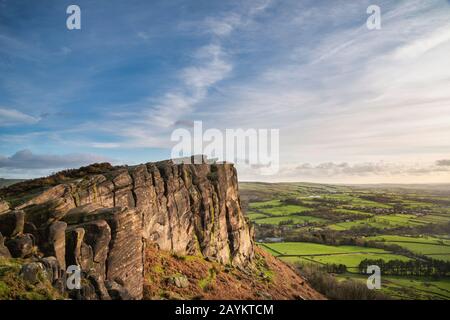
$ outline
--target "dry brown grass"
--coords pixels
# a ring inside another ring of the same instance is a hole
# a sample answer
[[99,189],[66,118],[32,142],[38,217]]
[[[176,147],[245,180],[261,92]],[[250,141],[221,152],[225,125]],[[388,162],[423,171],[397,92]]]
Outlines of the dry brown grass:
[[[217,263],[206,261],[202,257],[188,256],[178,256],[152,248],[148,248],[147,253],[145,271],[144,299],[202,299],[213,300],[217,299],[236,300],[261,300],[274,299],[278,300],[295,299],[323,299],[325,298],[314,290],[290,267],[258,248],[255,266],[253,270],[245,272],[229,266],[224,266]],[[183,288],[178,287],[168,279],[179,276],[188,278],[188,285]]]

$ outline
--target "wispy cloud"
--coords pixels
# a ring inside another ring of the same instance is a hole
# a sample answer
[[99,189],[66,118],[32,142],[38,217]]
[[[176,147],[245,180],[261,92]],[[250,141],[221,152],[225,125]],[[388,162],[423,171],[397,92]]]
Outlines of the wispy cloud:
[[181,81],[181,88],[174,91],[167,92],[159,102],[156,107],[150,109],[148,122],[154,125],[164,127],[171,127],[179,118],[192,111],[194,106],[206,97],[209,88],[223,79],[229,74],[232,69],[232,65],[225,60],[225,54],[219,44],[209,44],[198,49],[194,54],[194,58],[198,63],[182,69],[179,74]]
[[443,166],[447,167],[446,166],[450,167],[450,159],[444,159],[436,161],[436,165],[439,166]]
[[90,154],[78,154],[56,155],[33,154],[30,150],[21,150],[8,157],[0,155],[0,168],[25,169],[50,169],[73,168],[92,163],[110,161],[107,158]]
[[8,126],[20,124],[33,124],[39,121],[40,119],[39,117],[35,117],[13,109],[0,108],[0,126]]
[[[296,179],[305,178],[305,168],[299,173],[299,163],[310,163],[310,179],[319,179],[317,172],[326,172],[321,163],[331,163],[341,179],[367,177],[402,179],[408,174],[415,179],[429,179],[417,173],[422,170],[435,180],[450,178],[444,167],[450,155],[450,68],[445,68],[450,50],[450,4],[444,0],[381,1],[382,30],[367,30],[366,25],[368,0],[354,2],[304,1],[233,1],[201,3],[180,7],[169,2],[136,2],[138,9],[128,7],[116,0],[101,10],[85,1],[82,6],[92,17],[122,12],[114,26],[99,18],[80,33],[42,29],[37,25],[28,32],[16,33],[12,27],[2,25],[0,37],[0,98],[1,152],[10,154],[18,149],[31,148],[45,139],[50,149],[70,153],[72,149],[124,155],[132,159],[142,149],[170,149],[170,134],[176,126],[189,126],[193,120],[202,120],[205,128],[280,128],[280,163],[284,174],[290,170],[297,172]],[[0,21],[21,22],[17,8],[8,9],[9,4],[0,13],[13,16]],[[257,174],[242,171],[242,176],[258,180]],[[357,175],[364,168],[373,170],[371,174]],[[50,34],[55,41],[41,41]]]
[[114,143],[95,142],[91,145],[100,148],[128,147],[156,147],[167,146],[170,133],[179,120],[196,113],[199,104],[207,99],[209,91],[232,73],[234,65],[232,58],[225,48],[222,42],[231,37],[234,31],[249,24],[256,15],[261,12],[269,5],[270,1],[263,1],[238,12],[229,12],[220,16],[207,17],[198,25],[202,26],[202,30],[196,30],[201,34],[206,32],[211,35],[208,43],[199,47],[190,55],[191,63],[178,71],[175,77],[178,81],[174,81],[174,88],[166,92],[159,98],[150,97],[137,103],[137,111],[129,114],[129,119],[124,126],[114,120],[104,127],[110,127],[117,136],[121,137],[121,141]]
[[[276,177],[261,177],[266,181],[310,181],[330,183],[376,183],[385,182],[410,183],[447,182],[450,175],[450,165],[445,165],[446,162],[428,163],[403,163],[378,161],[380,162],[372,162],[350,163],[344,162],[340,163],[330,162],[326,162],[317,164],[303,163],[296,165],[292,165],[284,166],[278,173]],[[245,167],[240,170],[240,178],[244,180],[254,180],[257,172],[254,168]],[[261,180],[260,176],[257,180]]]

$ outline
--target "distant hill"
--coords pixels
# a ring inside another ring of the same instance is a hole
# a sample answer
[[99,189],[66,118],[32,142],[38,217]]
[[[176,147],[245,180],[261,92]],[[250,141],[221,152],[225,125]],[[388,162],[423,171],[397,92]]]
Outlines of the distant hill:
[[6,187],[16,183],[24,181],[24,179],[8,179],[0,178],[0,188]]

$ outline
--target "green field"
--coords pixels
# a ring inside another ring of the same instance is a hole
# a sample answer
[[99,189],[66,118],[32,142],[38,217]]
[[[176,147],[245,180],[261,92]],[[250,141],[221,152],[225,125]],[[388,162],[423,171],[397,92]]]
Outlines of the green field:
[[284,205],[282,206],[273,207],[267,208],[263,208],[259,210],[259,211],[268,215],[275,216],[283,216],[306,212],[311,210],[305,207],[294,205]]
[[363,215],[368,217],[372,217],[373,215],[373,214],[357,210],[353,210],[345,209],[339,208],[341,209],[333,209],[334,212],[344,214],[348,214]]
[[439,245],[443,244],[448,245],[450,246],[450,240],[448,239],[436,237],[427,236],[417,237],[408,236],[388,235],[379,235],[381,236],[368,237],[365,239],[370,240],[378,241],[393,242],[413,242],[429,244],[435,244]]
[[383,235],[385,236],[368,237],[367,240],[371,240],[375,241],[380,240],[380,242],[397,245],[407,249],[412,252],[432,257],[432,258],[446,261],[450,261],[450,241],[446,239],[441,239],[434,237],[411,237],[401,236]]
[[333,254],[354,253],[361,252],[382,253],[386,253],[388,252],[382,249],[361,247],[357,246],[333,246],[320,244],[301,242],[284,242],[280,243],[262,243],[263,247],[267,247],[278,253],[280,255],[302,255],[325,254]]
[[[296,265],[314,264],[320,268],[335,265],[346,265],[347,274],[335,275],[339,279],[351,278],[360,281],[366,281],[367,277],[358,273],[360,262],[366,259],[390,261],[395,260],[406,261],[413,260],[420,264],[424,256],[437,261],[450,261],[450,226],[441,228],[450,222],[450,185],[410,185],[341,186],[298,183],[265,184],[261,183],[241,183],[240,187],[243,206],[249,218],[255,225],[256,237],[262,241],[259,245],[271,254],[288,263]],[[412,276],[390,276],[383,276],[382,285],[382,292],[394,298],[405,299],[450,299],[450,279]],[[264,242],[265,237],[287,239],[276,243]],[[350,236],[353,240],[350,245],[346,245]],[[433,233],[434,229],[443,231]],[[284,228],[287,224],[291,228]],[[314,237],[315,241],[308,241]]]
[[296,224],[311,223],[321,223],[325,221],[327,220],[325,220],[320,218],[309,216],[287,216],[283,217],[272,217],[260,219],[255,220],[254,222],[258,224],[272,224],[277,225],[281,223],[290,222],[289,224],[296,225]]
[[366,219],[349,222],[345,222],[333,224],[328,226],[331,230],[346,230],[363,226],[369,226],[381,229],[390,229],[398,227],[422,225],[426,223],[421,221],[416,221],[416,216],[409,214],[395,214],[393,215],[387,215],[373,216]]
[[[418,300],[450,300],[450,279],[442,279],[438,280],[430,278],[420,277],[407,277],[383,276],[381,279],[381,291],[389,296],[397,299]],[[367,281],[367,277],[363,275],[347,274],[335,276],[340,280],[351,279],[360,281],[364,283]]]
[[320,256],[295,256],[279,257],[284,261],[293,263],[300,262],[298,263],[312,262],[322,264],[342,264],[346,266],[351,271],[356,271],[361,261],[365,259],[371,259],[376,260],[381,259],[387,262],[393,260],[398,260],[407,261],[411,258],[395,254],[385,253],[374,254],[376,253],[351,253],[349,254],[335,254]]
[[267,218],[267,216],[263,214],[259,213],[257,213],[251,212],[253,213],[248,213],[247,216],[249,219],[253,221],[258,219]]
[[367,248],[356,246],[333,246],[318,244],[295,242],[284,242],[282,243],[262,243],[259,245],[275,256],[287,262],[294,263],[305,263],[332,264],[342,264],[351,269],[356,269],[361,261],[365,259],[372,259],[376,260],[381,259],[385,261],[396,260],[408,261],[410,258],[397,254],[393,254],[386,250],[373,248]]
[[255,202],[251,203],[249,207],[253,209],[257,209],[261,208],[277,206],[281,205],[281,201],[279,200],[273,200],[269,201]]

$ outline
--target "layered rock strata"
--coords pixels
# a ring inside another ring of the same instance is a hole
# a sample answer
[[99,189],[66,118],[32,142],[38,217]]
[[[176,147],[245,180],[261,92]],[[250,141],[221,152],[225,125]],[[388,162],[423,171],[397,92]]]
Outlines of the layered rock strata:
[[146,244],[154,244],[160,249],[182,255],[199,255],[209,260],[244,268],[250,264],[254,256],[252,230],[241,211],[236,170],[232,164],[185,164],[169,160],[130,167],[112,167],[99,173],[85,175],[80,178],[72,179],[45,188],[41,191],[31,190],[32,197],[26,201],[19,201],[14,205],[2,201],[0,217],[0,243],[0,255],[34,259],[51,269],[53,280],[60,285],[65,279],[67,266],[76,265],[82,269],[82,288],[69,293],[73,298],[86,299],[141,299],[143,294],[143,263]]

